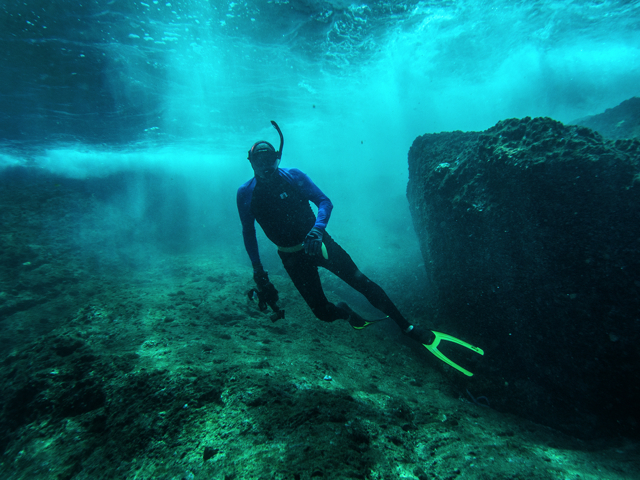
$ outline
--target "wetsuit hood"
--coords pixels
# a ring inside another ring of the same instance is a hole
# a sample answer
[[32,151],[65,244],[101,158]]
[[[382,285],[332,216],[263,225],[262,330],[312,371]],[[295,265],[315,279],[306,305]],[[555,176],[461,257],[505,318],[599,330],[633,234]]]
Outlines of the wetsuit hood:
[[271,121],[272,125],[276,128],[280,137],[280,147],[277,152],[271,143],[264,141],[256,142],[248,152],[248,158],[257,177],[266,179],[272,176],[278,168],[281,159],[284,141],[282,133],[280,129],[275,121]]

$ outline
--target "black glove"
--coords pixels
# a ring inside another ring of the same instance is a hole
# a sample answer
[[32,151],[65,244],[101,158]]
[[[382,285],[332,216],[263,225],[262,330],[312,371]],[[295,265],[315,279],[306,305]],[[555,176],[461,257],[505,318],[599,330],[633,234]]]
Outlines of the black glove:
[[323,236],[323,231],[315,227],[307,234],[304,243],[305,253],[313,256],[321,253],[322,244]]
[[258,288],[261,293],[261,298],[268,304],[273,304],[277,303],[279,299],[278,292],[274,286],[269,280],[268,273],[261,266],[254,269],[254,273],[253,278]]

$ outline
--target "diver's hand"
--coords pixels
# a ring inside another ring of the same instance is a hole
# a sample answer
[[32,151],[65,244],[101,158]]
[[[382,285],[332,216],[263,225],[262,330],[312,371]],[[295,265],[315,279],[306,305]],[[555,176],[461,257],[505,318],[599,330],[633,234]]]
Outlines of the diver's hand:
[[307,235],[304,241],[304,245],[305,253],[312,256],[320,254],[322,246],[323,235],[323,231],[315,227],[307,234]]
[[278,292],[274,286],[270,281],[267,273],[261,266],[254,269],[253,278],[258,288],[261,293],[261,297],[267,304],[276,303],[279,299]]

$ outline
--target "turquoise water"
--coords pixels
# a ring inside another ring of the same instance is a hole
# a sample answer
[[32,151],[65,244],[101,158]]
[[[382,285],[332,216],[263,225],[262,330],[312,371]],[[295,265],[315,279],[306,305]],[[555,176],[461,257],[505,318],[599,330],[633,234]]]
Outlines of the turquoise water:
[[[130,1],[100,0],[92,2],[5,2],[2,7],[1,50],[0,166],[31,163],[73,178],[110,175],[123,170],[152,169],[207,181],[223,216],[235,217],[233,202],[236,187],[252,175],[245,153],[256,140],[279,141],[269,121],[278,120],[286,139],[282,166],[305,170],[341,207],[334,214],[349,236],[363,226],[346,224],[357,214],[366,225],[381,218],[380,204],[390,206],[388,217],[395,217],[407,184],[407,152],[415,136],[430,132],[486,129],[505,117],[549,116],[564,122],[603,111],[640,92],[640,3],[613,1],[382,1],[365,3],[342,1]],[[195,204],[204,201],[194,189]]]
[[287,154],[312,164],[320,158],[358,164],[391,156],[403,161],[410,142],[419,134],[448,130],[480,130],[508,117],[549,116],[565,122],[606,109],[638,93],[640,56],[639,7],[638,2],[608,1],[404,1],[355,2],[271,1],[225,2],[200,0],[129,2],[100,0],[93,2],[4,2],[2,14],[2,140],[6,145],[53,146],[102,145],[101,149],[158,148],[179,143],[196,152],[243,152],[256,136],[274,137],[268,121],[276,118],[287,132]]

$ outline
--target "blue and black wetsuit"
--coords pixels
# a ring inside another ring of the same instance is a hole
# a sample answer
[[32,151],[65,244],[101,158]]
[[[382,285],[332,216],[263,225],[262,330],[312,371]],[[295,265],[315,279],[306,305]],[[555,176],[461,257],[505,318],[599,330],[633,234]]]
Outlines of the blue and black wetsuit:
[[[382,289],[360,272],[348,253],[337,244],[325,230],[330,217],[333,206],[328,197],[301,170],[279,168],[268,181],[255,177],[240,187],[237,196],[237,203],[243,230],[244,244],[254,268],[261,266],[255,227],[256,220],[269,239],[279,247],[289,248],[301,245],[309,231],[314,227],[324,231],[323,242],[327,250],[328,260],[320,255],[312,256],[305,254],[303,249],[292,252],[278,251],[284,267],[298,290],[317,318],[329,322],[349,317],[347,312],[328,301],[323,291],[318,272],[318,267],[326,268],[365,296],[372,305],[393,319],[404,330],[410,325]],[[310,200],[318,207],[317,219],[311,208]]]

